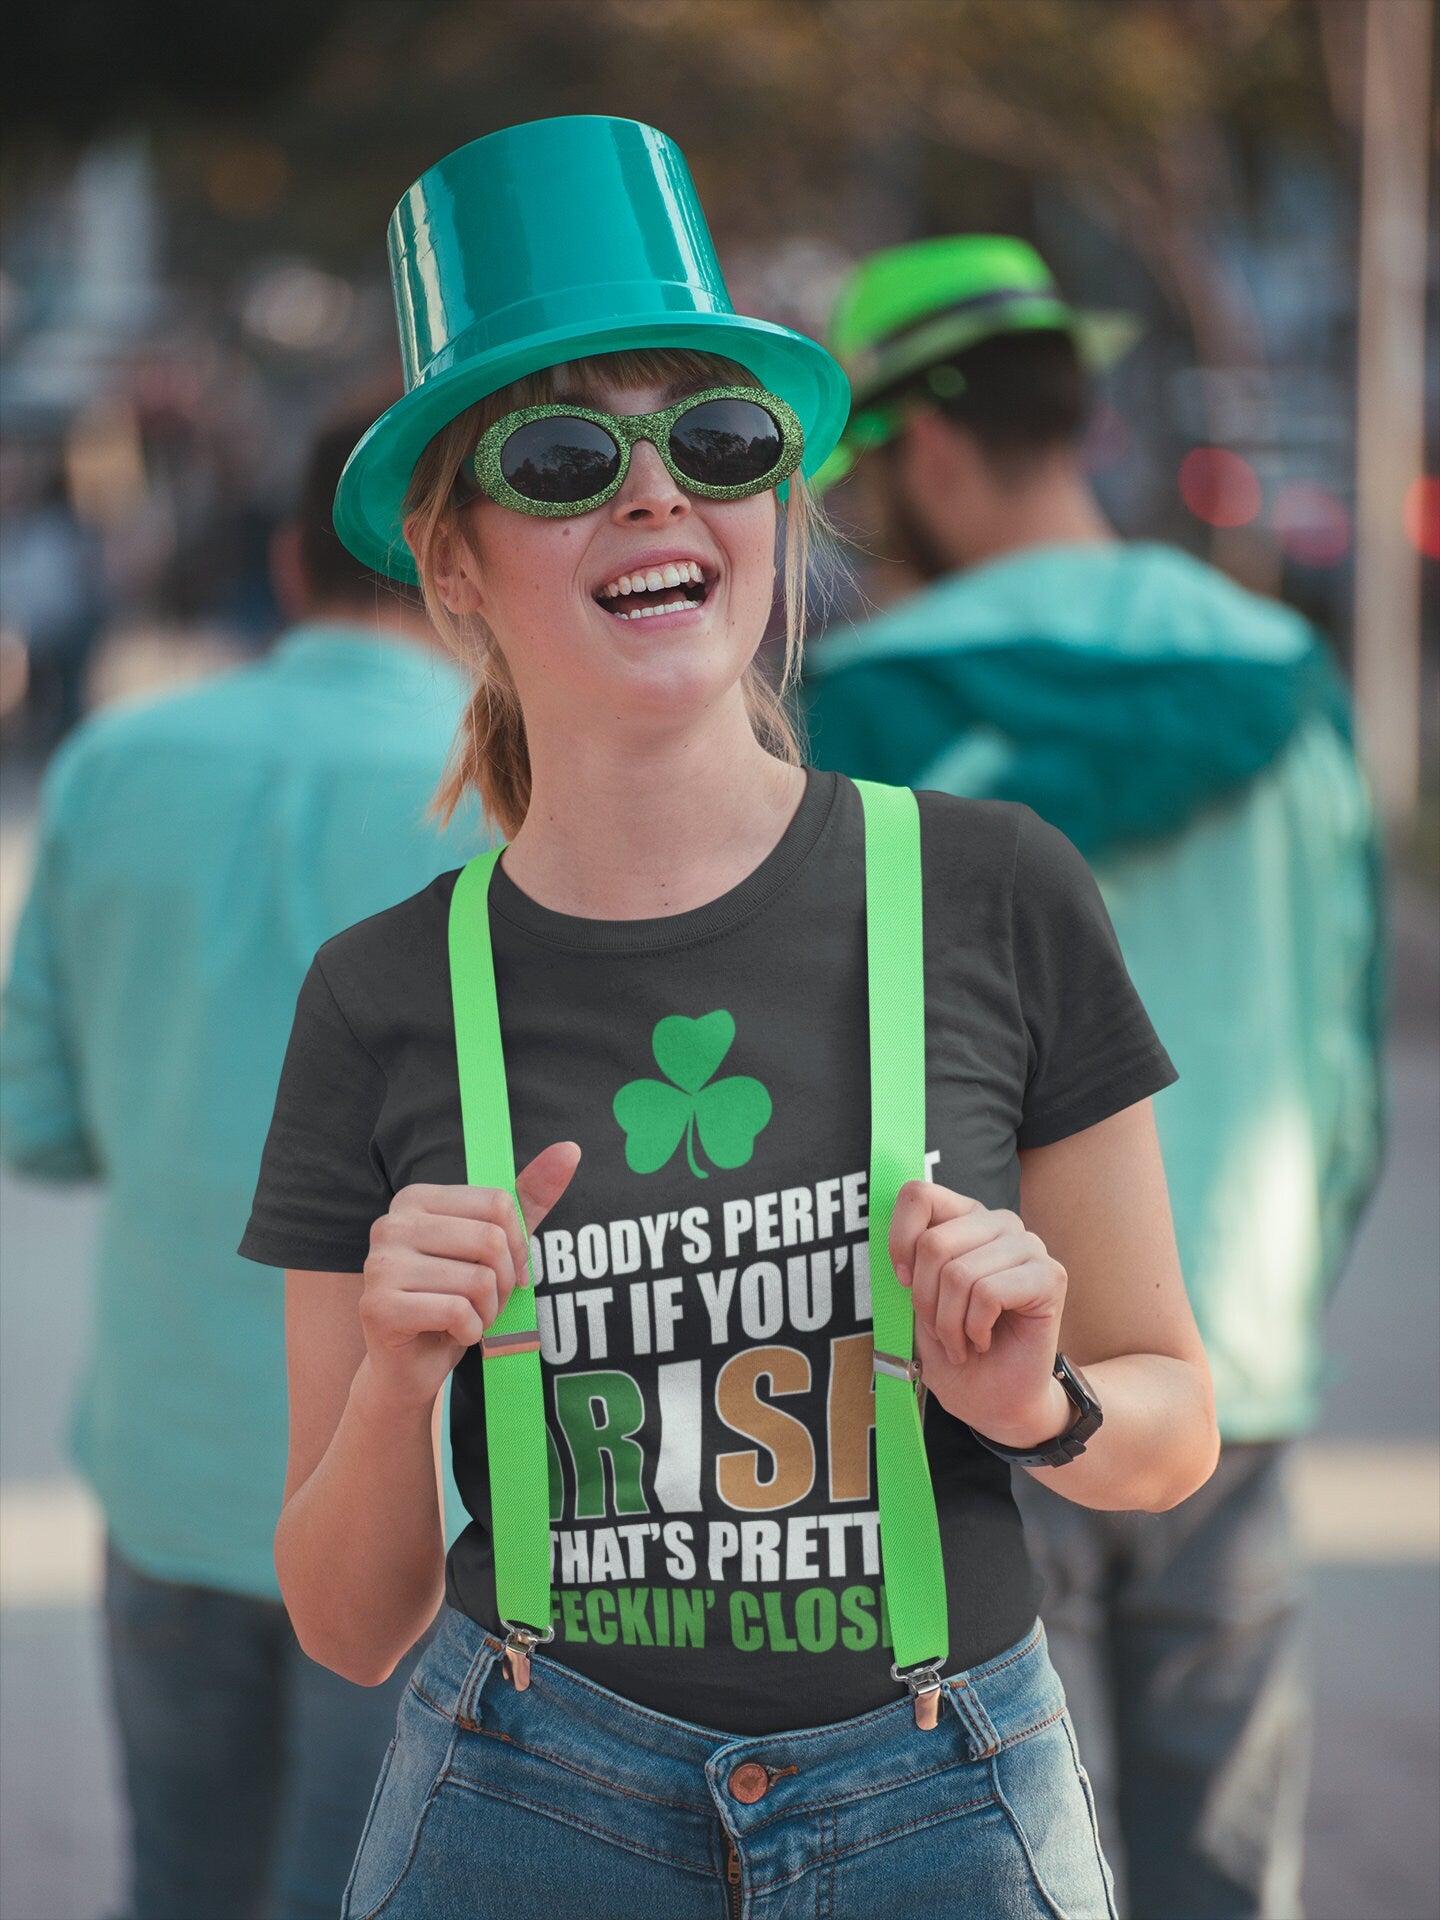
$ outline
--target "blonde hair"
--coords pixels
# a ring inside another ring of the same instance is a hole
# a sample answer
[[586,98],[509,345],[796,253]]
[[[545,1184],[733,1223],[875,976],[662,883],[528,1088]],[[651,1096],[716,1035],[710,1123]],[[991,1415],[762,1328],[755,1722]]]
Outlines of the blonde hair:
[[[599,355],[532,373],[474,403],[433,436],[416,463],[401,513],[416,561],[427,616],[448,649],[476,683],[429,811],[447,824],[469,791],[475,792],[489,821],[508,839],[518,831],[530,806],[531,772],[523,712],[509,666],[496,636],[478,615],[456,616],[445,607],[433,573],[437,539],[444,531],[474,552],[455,485],[485,428],[514,408],[549,402],[565,383],[600,377],[624,388],[675,383],[761,385],[747,369],[719,356],[683,349],[656,348]],[[838,541],[798,472],[791,478],[783,513],[785,648],[778,684],[773,686],[756,657],[747,664],[741,681],[747,710],[757,740],[776,757],[794,766],[804,764],[804,748],[790,696],[799,678],[811,555],[818,540],[838,555]]]

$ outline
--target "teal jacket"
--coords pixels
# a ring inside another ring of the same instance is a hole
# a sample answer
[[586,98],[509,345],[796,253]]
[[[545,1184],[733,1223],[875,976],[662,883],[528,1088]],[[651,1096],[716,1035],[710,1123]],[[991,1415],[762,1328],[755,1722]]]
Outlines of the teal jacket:
[[864,627],[827,638],[813,650],[804,692],[814,760],[854,776],[1028,803],[1066,833],[1090,860],[1135,984],[1180,1076],[1155,1102],[1183,1270],[1214,1374],[1222,1433],[1231,1440],[1277,1439],[1313,1424],[1324,1374],[1321,1315],[1377,1176],[1383,1147],[1385,948],[1380,847],[1369,794],[1354,755],[1348,695],[1318,635],[1292,610],[1252,595],[1177,549],[1119,544],[1030,548],[936,584]]
[[467,697],[462,675],[441,655],[414,643],[312,624],[292,631],[264,661],[153,702],[108,710],[76,730],[52,759],[43,785],[32,886],[19,924],[0,1026],[0,1150],[11,1167],[42,1178],[102,1181],[104,1197],[93,1327],[69,1429],[72,1449],[121,1552],[154,1576],[278,1598],[271,1546],[283,1490],[288,1431],[281,1276],[238,1257],[300,983],[318,946],[339,930],[411,894],[484,844],[473,811],[443,834],[424,816]]

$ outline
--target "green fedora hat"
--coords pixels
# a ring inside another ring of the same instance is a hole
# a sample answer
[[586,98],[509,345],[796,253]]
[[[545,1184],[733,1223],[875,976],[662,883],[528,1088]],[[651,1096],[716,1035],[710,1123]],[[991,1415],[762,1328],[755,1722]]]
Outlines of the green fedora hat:
[[853,381],[853,410],[841,444],[815,479],[818,491],[840,479],[864,450],[890,439],[900,420],[899,398],[927,386],[941,398],[951,397],[963,387],[963,378],[944,363],[983,340],[1007,332],[1059,329],[1073,336],[1085,365],[1097,370],[1115,362],[1138,338],[1139,323],[1127,313],[1075,310],[1065,300],[1039,252],[1021,239],[1002,235],[968,234],[936,237],[883,250],[861,261],[842,288],[830,317],[829,342]]
[[389,222],[388,244],[406,393],[367,430],[347,461],[334,502],[335,529],[350,552],[377,572],[415,582],[415,563],[400,529],[402,504],[417,458],[435,433],[473,402],[531,372],[582,357],[641,347],[684,347],[737,360],[794,409],[806,433],[805,474],[818,470],[837,443],[848,413],[849,385],[838,363],[820,344],[790,329],[734,312],[684,156],[666,134],[634,120],[583,114],[528,122],[473,140],[429,168],[402,197]]

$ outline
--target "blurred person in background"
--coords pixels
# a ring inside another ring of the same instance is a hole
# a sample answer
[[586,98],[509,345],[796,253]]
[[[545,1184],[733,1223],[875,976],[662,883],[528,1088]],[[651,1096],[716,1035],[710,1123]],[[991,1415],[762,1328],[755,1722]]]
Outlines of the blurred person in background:
[[27,680],[25,741],[45,752],[54,746],[82,716],[88,662],[103,623],[105,594],[100,540],[74,511],[58,454],[27,457],[23,449],[11,446],[0,470],[0,627],[17,637],[25,650]]
[[272,1556],[287,1456],[287,1394],[281,1277],[236,1256],[300,984],[318,942],[407,895],[481,844],[473,810],[442,832],[425,815],[468,695],[462,673],[441,654],[426,620],[343,548],[332,529],[331,504],[344,459],[371,415],[326,431],[313,446],[296,516],[276,534],[272,554],[277,597],[294,623],[264,661],[161,699],[118,706],[86,722],[51,761],[42,790],[35,874],[17,936],[0,1029],[0,1149],[11,1167],[45,1179],[102,1181],[106,1192],[94,1330],[71,1421],[71,1450],[102,1507],[107,1532],[104,1602],[110,1677],[132,1825],[134,1920],[333,1920],[410,1663],[375,1690],[352,1685],[301,1652],[282,1604]]
[[1319,636],[1299,617],[1174,548],[1117,539],[1085,479],[1086,330],[1031,247],[1005,237],[961,235],[894,248],[863,262],[839,295],[831,343],[851,374],[856,404],[830,480],[859,460],[888,552],[921,588],[889,611],[811,651],[806,698],[815,763],[862,778],[1030,804],[1089,858],[1135,984],[1171,1051],[1180,1079],[1156,1111],[1184,1274],[1213,1370],[1224,1449],[1214,1479],[1172,1512],[1139,1516],[1086,1509],[1020,1474],[1015,1488],[1047,1585],[1044,1616],[1101,1804],[1101,1833],[1136,1920],[1297,1919],[1309,1717],[1299,1643],[1301,1567],[1284,1485],[1287,1445],[1314,1424],[1323,1377],[1322,1314],[1378,1171],[1382,1141],[1383,932],[1377,834],[1352,742],[1349,698]]

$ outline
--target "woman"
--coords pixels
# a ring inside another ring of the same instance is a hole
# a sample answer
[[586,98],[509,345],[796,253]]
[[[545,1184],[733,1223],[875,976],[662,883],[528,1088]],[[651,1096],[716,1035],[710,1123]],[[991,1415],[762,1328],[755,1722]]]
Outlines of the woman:
[[[1149,1097],[1176,1076],[1129,983],[1091,878],[1070,844],[1023,807],[919,796],[924,1002],[917,1017],[924,1145],[884,1202],[872,1153],[869,975],[886,930],[866,852],[876,797],[807,765],[757,665],[784,491],[789,675],[799,641],[808,506],[801,474],[826,457],[844,416],[819,347],[729,312],[680,156],[652,129],[588,119],[544,122],[471,144],[416,184],[391,229],[410,392],[356,449],[336,517],[356,552],[417,570],[433,619],[480,679],[441,806],[475,789],[509,845],[322,947],[302,992],[244,1251],[286,1269],[292,1448],[275,1558],[297,1633],[310,1654],[363,1684],[385,1678],[442,1610],[405,1699],[345,1900],[349,1917],[477,1915],[1113,1914],[1109,1885],[1008,1482],[1014,1459],[1092,1507],[1167,1508],[1205,1480],[1217,1452],[1207,1374],[1177,1264]],[[913,1553],[936,1525],[937,1642],[915,1659]],[[502,1045],[477,1077],[466,1034],[486,992],[471,941],[483,945]],[[499,1603],[528,1523],[543,1595],[527,1612]],[[513,1131],[514,1181],[466,1179],[497,1116]],[[924,1426],[910,1351],[881,1351],[875,1330],[911,1300]],[[445,1556],[442,1513],[451,1465],[467,1523]],[[543,1378],[544,1424],[529,1429],[524,1368]]]

